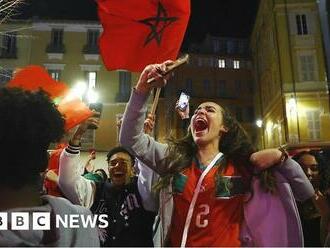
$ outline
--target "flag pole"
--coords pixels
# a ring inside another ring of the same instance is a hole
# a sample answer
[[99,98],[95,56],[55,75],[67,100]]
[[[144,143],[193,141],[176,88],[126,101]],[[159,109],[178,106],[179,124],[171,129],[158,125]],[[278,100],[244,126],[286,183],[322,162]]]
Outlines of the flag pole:
[[158,103],[161,90],[161,88],[157,88],[154,99],[151,109],[151,112],[149,112],[153,115],[155,115],[155,114],[157,107]]
[[[175,69],[184,64],[188,62],[189,58],[189,56],[190,55],[186,54],[184,56],[180,58],[175,61],[170,65],[167,66],[166,71],[164,75],[165,75],[171,72]],[[155,114],[159,99],[159,95],[160,95],[161,88],[157,88],[157,89],[153,103],[151,110],[151,114]],[[155,78],[151,78],[149,79],[148,79],[147,83],[152,83],[156,81],[156,79]]]

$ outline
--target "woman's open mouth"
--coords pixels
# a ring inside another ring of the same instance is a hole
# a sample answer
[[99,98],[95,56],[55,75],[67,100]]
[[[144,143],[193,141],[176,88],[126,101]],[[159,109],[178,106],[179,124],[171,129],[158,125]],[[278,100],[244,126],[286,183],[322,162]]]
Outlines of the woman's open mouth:
[[193,125],[193,129],[196,136],[200,136],[206,134],[208,131],[208,123],[206,119],[201,118],[197,117],[194,121]]

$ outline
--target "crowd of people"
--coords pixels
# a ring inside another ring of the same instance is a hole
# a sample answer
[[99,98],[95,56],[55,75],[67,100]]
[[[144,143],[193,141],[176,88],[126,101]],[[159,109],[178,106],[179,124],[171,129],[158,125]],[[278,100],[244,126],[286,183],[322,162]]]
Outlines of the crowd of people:
[[[200,103],[189,120],[189,107],[184,110],[177,110],[181,118],[187,122],[187,135],[178,139],[169,139],[167,143],[158,142],[151,135],[156,117],[147,113],[147,100],[153,88],[162,87],[167,83],[166,67],[173,62],[167,61],[161,64],[150,65],[145,68],[133,90],[125,111],[120,130],[120,146],[109,149],[103,167],[108,170],[94,169],[95,150],[91,151],[87,162],[83,163],[80,158],[81,140],[89,125],[99,126],[99,118],[94,116],[80,124],[72,134],[67,145],[60,142],[64,134],[64,119],[46,94],[41,91],[31,92],[16,88],[0,88],[0,138],[2,158],[1,169],[3,177],[0,181],[0,212],[27,212],[31,215],[35,212],[48,212],[52,218],[57,214],[78,214],[89,216],[104,214],[108,216],[109,225],[105,228],[57,228],[51,223],[50,230],[13,230],[9,219],[9,230],[0,230],[0,246],[141,246],[145,247],[160,246],[304,246],[330,246],[329,198],[330,190],[330,158],[328,150],[302,151],[291,158],[283,148],[277,148],[258,151],[254,148],[245,131],[226,108],[214,102]],[[48,157],[48,150],[50,143],[62,143]]]

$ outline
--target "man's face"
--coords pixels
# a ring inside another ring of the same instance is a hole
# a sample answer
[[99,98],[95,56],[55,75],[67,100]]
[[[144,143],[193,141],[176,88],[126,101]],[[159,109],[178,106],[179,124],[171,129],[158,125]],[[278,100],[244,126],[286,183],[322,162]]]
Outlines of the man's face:
[[304,171],[306,175],[313,185],[314,187],[318,187],[319,183],[319,179],[318,164],[314,156],[313,155],[305,154],[307,155],[303,155],[298,161]]
[[126,184],[130,181],[130,178],[134,175],[133,170],[133,165],[132,167],[133,162],[128,154],[124,152],[119,152],[111,156],[108,162],[108,169],[109,173],[112,183],[116,186],[122,186]]

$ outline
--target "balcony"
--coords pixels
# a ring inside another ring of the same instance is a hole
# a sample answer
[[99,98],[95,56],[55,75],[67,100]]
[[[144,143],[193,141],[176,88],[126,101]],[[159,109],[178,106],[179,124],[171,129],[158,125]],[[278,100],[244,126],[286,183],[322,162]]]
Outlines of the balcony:
[[59,60],[63,59],[63,54],[65,53],[65,49],[64,44],[57,44],[49,43],[46,49],[47,56],[48,54],[48,59],[52,60],[55,59]]
[[90,60],[98,61],[99,59],[99,50],[98,46],[87,44],[83,47],[82,53],[83,52],[85,60],[87,61]]
[[99,54],[99,50],[98,46],[94,46],[89,44],[86,44],[83,48],[83,53],[86,54]]
[[65,53],[65,49],[64,44],[55,44],[49,43],[46,49],[47,54],[48,53],[61,53],[61,54]]

